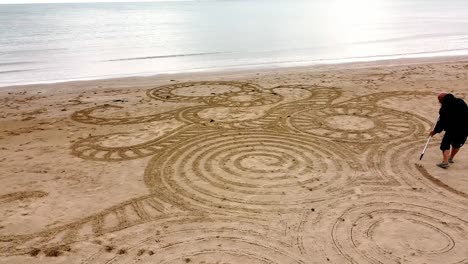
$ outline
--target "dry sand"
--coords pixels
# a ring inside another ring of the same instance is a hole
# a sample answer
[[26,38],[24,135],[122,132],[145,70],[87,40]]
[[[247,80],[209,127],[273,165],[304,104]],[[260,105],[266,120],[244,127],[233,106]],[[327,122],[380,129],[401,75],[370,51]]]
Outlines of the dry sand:
[[0,115],[0,263],[371,263],[468,263],[468,148],[463,149],[447,171],[434,166],[442,158],[438,147],[442,135],[434,137],[422,162],[418,158],[438,111],[437,92],[448,91],[468,100],[468,61],[425,63],[419,62],[403,65],[377,65],[361,64],[245,72],[187,74],[16,87],[0,89],[1,110]]

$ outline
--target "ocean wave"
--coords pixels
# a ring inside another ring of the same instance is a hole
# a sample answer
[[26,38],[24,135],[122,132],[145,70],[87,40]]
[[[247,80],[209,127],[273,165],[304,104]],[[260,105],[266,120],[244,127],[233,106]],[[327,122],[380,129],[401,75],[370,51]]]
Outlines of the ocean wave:
[[[0,51],[0,55],[8,55],[20,53],[23,54],[33,54],[45,52],[57,51],[61,51],[68,50],[67,48],[45,48],[43,49],[29,49],[11,50],[6,50]],[[17,46],[20,43],[16,43]],[[12,46],[14,45],[16,44],[12,44]]]
[[17,62],[0,62],[0,67],[5,66],[9,66],[22,65],[34,63],[35,62],[29,61],[19,61]]
[[419,39],[422,40],[430,38],[442,38],[455,37],[460,39],[464,39],[467,37],[466,33],[462,33],[456,34],[451,33],[443,34],[438,33],[436,34],[420,34],[405,36],[390,38],[379,39],[375,40],[371,40],[346,43],[349,44],[366,44],[379,43],[383,43],[397,41],[411,40],[415,40]]
[[123,58],[117,59],[105,60],[109,62],[114,61],[124,61],[139,60],[143,60],[156,59],[165,58],[184,57],[198,56],[209,55],[222,54],[227,53],[229,52],[210,52],[206,53],[201,53],[181,54],[168,55],[152,56],[139,57]]
[[7,74],[14,73],[23,72],[34,71],[34,69],[27,69],[23,70],[12,70],[4,71],[0,71],[0,74]]

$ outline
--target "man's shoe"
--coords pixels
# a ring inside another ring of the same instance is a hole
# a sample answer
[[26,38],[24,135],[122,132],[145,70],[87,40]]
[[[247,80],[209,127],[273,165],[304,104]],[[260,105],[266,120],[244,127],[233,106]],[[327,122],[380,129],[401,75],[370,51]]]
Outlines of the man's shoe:
[[449,158],[448,162],[450,163],[454,163],[456,162],[452,159],[454,158]]
[[446,169],[449,167],[449,163],[446,163],[442,162],[437,164],[436,165],[441,168]]

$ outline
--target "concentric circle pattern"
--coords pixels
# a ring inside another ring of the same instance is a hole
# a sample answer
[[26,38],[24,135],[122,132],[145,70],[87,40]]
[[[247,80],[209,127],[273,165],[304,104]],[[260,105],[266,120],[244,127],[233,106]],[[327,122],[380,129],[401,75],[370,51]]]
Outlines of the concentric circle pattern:
[[353,207],[338,218],[333,228],[332,235],[335,246],[347,260],[354,263],[466,263],[468,259],[467,251],[468,245],[468,222],[462,219],[439,210],[408,203],[398,203],[392,202],[384,203],[376,202]]
[[419,130],[423,129],[423,125],[416,119],[407,114],[383,108],[369,108],[362,107],[358,108],[337,106],[333,108],[327,108],[319,110],[305,110],[293,114],[288,124],[296,131],[346,142],[381,142],[386,140],[404,137]]
[[152,161],[147,171],[147,183],[152,191],[178,201],[182,201],[196,207],[207,207],[225,210],[246,211],[267,211],[284,210],[288,211],[301,210],[308,203],[325,199],[329,199],[333,195],[333,191],[325,192],[326,188],[339,190],[350,180],[341,173],[349,166],[340,155],[330,152],[324,147],[312,142],[307,137],[262,130],[264,131],[249,131],[220,133],[216,132],[195,138],[168,151]]

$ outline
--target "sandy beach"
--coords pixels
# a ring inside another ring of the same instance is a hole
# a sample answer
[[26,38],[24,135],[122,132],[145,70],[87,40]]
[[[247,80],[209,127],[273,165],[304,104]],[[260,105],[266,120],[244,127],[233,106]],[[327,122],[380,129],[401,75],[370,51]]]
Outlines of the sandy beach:
[[468,147],[463,148],[450,168],[445,170],[434,166],[441,158],[439,147],[442,135],[435,135],[423,159],[419,161],[420,154],[438,114],[437,93],[450,92],[468,101],[468,59],[408,60],[281,69],[165,75],[0,88],[0,183],[0,263],[331,263],[468,263]]

